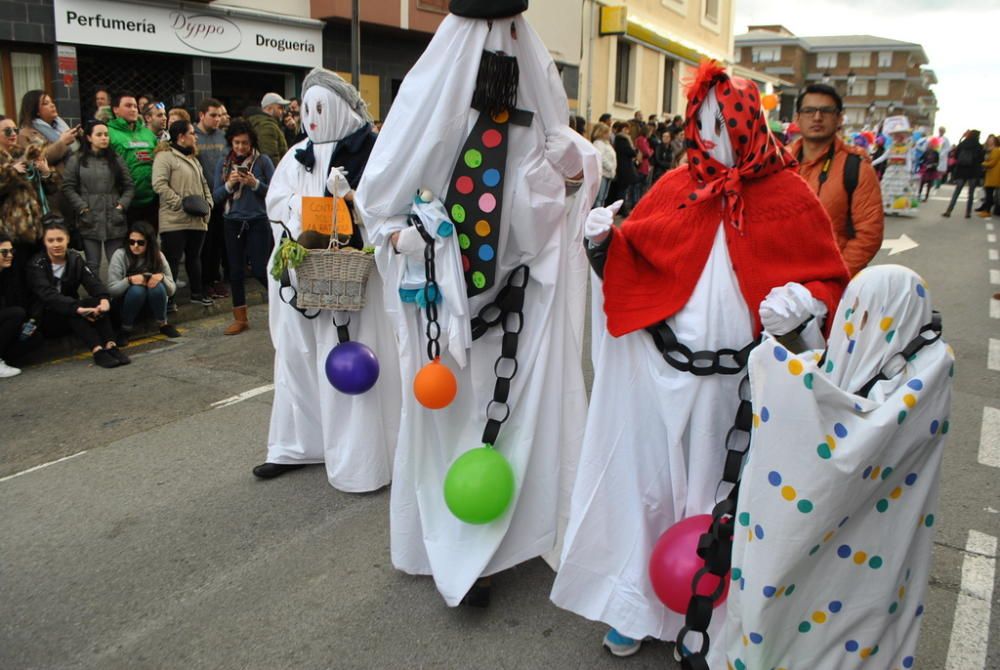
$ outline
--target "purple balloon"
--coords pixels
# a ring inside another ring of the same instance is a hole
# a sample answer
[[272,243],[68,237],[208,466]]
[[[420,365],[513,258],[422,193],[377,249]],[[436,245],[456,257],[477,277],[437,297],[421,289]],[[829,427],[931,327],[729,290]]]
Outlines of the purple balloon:
[[350,341],[339,344],[333,348],[327,357],[325,365],[326,376],[331,384],[340,392],[351,395],[357,395],[365,393],[373,387],[379,376],[379,365],[377,357],[371,349],[360,342]]

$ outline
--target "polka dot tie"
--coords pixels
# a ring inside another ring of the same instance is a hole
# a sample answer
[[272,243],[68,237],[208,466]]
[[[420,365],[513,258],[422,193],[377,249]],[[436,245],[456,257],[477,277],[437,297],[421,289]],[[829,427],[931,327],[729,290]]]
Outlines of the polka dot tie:
[[506,111],[492,115],[482,112],[470,135],[463,146],[450,180],[445,206],[457,230],[468,295],[473,296],[488,290],[496,281],[496,268],[503,194],[503,185],[509,137],[510,114]]

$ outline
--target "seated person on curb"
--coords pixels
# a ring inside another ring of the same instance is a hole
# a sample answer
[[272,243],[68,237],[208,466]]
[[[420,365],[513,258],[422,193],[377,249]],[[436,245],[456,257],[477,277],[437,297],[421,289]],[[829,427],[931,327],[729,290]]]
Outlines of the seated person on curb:
[[108,271],[108,290],[113,299],[122,299],[121,316],[121,330],[116,342],[119,347],[127,347],[136,320],[144,306],[148,305],[159,327],[159,332],[171,338],[180,337],[180,333],[167,320],[167,299],[174,294],[176,287],[169,265],[165,257],[160,251],[156,235],[151,226],[144,222],[136,222],[128,234],[126,248],[117,250],[112,257]]
[[22,304],[23,301],[17,286],[17,276],[12,269],[14,254],[12,239],[6,233],[0,232],[0,378],[12,377],[22,373],[20,369],[9,365],[5,361],[16,344],[27,314]]
[[[80,252],[68,248],[70,234],[67,225],[60,220],[45,224],[43,235],[44,250],[33,257],[27,270],[28,284],[36,300],[35,306],[43,334],[58,334],[71,330],[91,351],[95,363],[101,367],[112,368],[131,363],[130,359],[116,347],[109,317],[110,303],[107,289],[91,270]],[[81,300],[78,292],[81,284],[90,296]]]

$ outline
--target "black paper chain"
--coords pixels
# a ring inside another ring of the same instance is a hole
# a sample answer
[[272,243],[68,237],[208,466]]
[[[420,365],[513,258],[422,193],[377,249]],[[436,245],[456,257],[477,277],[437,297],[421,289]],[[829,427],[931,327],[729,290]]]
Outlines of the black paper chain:
[[436,259],[435,242],[418,217],[411,214],[409,218],[410,223],[417,229],[425,243],[424,255],[425,269],[425,284],[423,290],[425,305],[427,348],[428,359],[433,362],[440,357],[440,341],[441,329],[438,320],[438,307],[437,302],[440,296],[440,289],[436,279]]
[[484,306],[472,320],[472,340],[480,339],[492,326],[500,325],[503,330],[501,353],[494,365],[494,371],[497,378],[492,398],[487,405],[487,421],[482,438],[483,444],[495,445],[501,427],[509,418],[511,411],[508,401],[512,381],[518,371],[517,353],[519,336],[523,329],[524,323],[523,309],[526,289],[530,276],[530,270],[527,265],[520,265],[508,275],[506,283],[498,292],[494,301]]

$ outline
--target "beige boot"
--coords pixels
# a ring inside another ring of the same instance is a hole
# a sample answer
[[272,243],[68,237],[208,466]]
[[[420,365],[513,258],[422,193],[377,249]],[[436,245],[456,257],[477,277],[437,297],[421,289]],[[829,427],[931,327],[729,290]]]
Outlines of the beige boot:
[[224,334],[227,335],[235,335],[243,332],[249,329],[248,315],[246,306],[232,308],[234,321],[225,329]]

